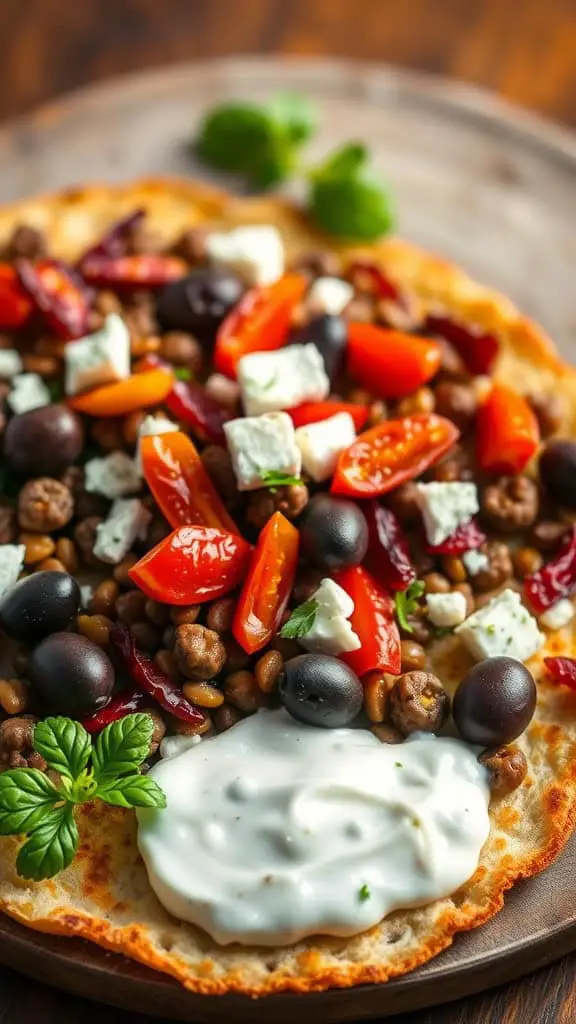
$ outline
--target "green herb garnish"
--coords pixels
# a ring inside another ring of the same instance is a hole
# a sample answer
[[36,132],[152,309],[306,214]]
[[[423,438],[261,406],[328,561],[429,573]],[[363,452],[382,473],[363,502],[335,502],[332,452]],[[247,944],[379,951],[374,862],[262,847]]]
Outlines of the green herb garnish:
[[425,586],[424,582],[420,580],[414,580],[405,591],[397,591],[395,597],[395,605],[397,618],[400,625],[406,632],[413,632],[413,627],[409,622],[407,617],[416,611],[419,599],[424,594]]
[[367,884],[363,884],[358,892],[358,897],[360,902],[364,902],[371,898],[371,893],[369,888]]
[[60,402],[63,397],[63,389],[59,381],[50,381],[46,383],[50,396],[51,403],[55,403]]
[[74,806],[96,799],[111,805],[128,808],[140,807],[161,808],[166,806],[166,799],[158,784],[150,777],[139,774],[139,768],[149,752],[153,726],[151,717],[146,714],[134,714],[110,724],[98,736],[93,744],[90,736],[80,723],[64,717],[52,717],[38,723],[34,729],[33,748],[45,759],[48,767],[59,774],[59,782],[53,782],[41,770],[30,768],[11,769],[0,774],[0,835],[24,835],[26,840],[20,848],[16,864],[18,873],[24,878],[39,881],[53,876],[71,864],[78,849],[79,838],[74,816]]
[[283,626],[280,632],[280,636],[287,639],[295,639],[306,636],[312,628],[319,605],[317,601],[313,599],[302,604],[293,610],[289,618]]
[[299,477],[273,470],[261,470],[260,477],[263,485],[269,488],[274,494],[278,487],[302,484],[302,480]]
[[485,627],[485,632],[489,635],[494,635],[496,631],[496,627],[494,624],[490,624]]
[[193,375],[191,370],[187,367],[176,367],[174,370],[174,375],[176,379],[184,382],[188,382],[192,379]]
[[444,627],[432,626],[431,629],[432,634],[436,639],[440,639],[444,637],[453,633],[453,627],[449,627],[445,626]]
[[396,761],[395,763],[395,767],[399,768],[403,767],[403,763],[399,761]]
[[370,160],[367,148],[357,143],[350,143],[339,150],[310,174],[311,183],[310,208],[313,216],[323,230],[337,236],[367,241],[371,241],[390,231],[394,225],[394,214],[389,193],[370,168]]

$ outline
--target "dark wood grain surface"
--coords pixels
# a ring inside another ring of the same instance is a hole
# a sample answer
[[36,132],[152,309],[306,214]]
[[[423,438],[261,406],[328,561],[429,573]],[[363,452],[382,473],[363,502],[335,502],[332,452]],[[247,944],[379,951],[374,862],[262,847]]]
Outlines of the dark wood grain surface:
[[[0,119],[17,115],[62,92],[127,71],[180,60],[240,53],[326,54],[392,62],[456,77],[493,89],[505,97],[576,126],[576,0],[79,0],[75,3],[52,0],[0,0],[0,62],[4,87],[0,91]],[[395,1024],[572,1024],[576,1019],[576,959],[571,957],[518,982],[459,1003],[389,1019]],[[55,991],[0,968],[0,1024],[51,1024],[64,1020],[70,1024],[148,1024],[142,1016],[106,1008]]]

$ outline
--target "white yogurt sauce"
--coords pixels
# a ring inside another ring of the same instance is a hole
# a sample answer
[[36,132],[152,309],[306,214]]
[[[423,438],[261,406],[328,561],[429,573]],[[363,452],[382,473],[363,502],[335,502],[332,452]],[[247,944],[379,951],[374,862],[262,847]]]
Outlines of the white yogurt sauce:
[[311,934],[346,936],[364,931],[395,909],[421,905],[452,893],[474,873],[489,830],[487,772],[477,761],[475,751],[460,741],[420,734],[400,745],[382,745],[370,731],[346,729],[328,730],[302,725],[283,711],[261,711],[224,733],[155,766],[151,773],[166,793],[167,809],[138,811],[140,848],[152,886],[167,911],[206,930],[217,942],[271,945],[291,943]]

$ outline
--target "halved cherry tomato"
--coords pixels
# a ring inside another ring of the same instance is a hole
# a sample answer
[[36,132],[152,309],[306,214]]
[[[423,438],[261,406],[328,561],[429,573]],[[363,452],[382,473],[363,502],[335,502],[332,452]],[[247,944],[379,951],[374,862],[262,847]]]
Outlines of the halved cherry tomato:
[[495,383],[490,393],[478,410],[476,439],[478,464],[482,470],[493,473],[516,474],[523,470],[536,451],[540,440],[539,426],[535,415],[525,399],[514,390],[500,383]]
[[77,339],[87,333],[89,308],[88,298],[91,292],[73,268],[58,260],[44,260],[35,264],[26,259],[19,259],[16,268],[21,285],[28,294],[33,304],[43,316],[47,324],[65,341]]
[[380,327],[373,324],[351,322],[349,326],[346,356],[346,367],[350,376],[372,392],[383,398],[400,398],[410,393],[429,381],[439,370],[443,350],[438,342],[399,331]]
[[261,531],[240,596],[234,617],[232,629],[233,635],[244,651],[251,654],[259,650],[267,644],[278,630],[293,587],[298,558],[299,532],[280,512],[276,512]]
[[192,525],[178,528],[143,557],[129,572],[131,578],[148,597],[166,604],[181,605],[201,603],[221,597],[236,587],[245,576],[249,562],[251,549],[249,544],[238,535],[211,527]]
[[435,414],[421,414],[384,422],[360,435],[353,444],[340,455],[331,488],[332,492],[362,497],[377,497],[418,476],[439,459],[459,438],[460,432],[452,422]]
[[21,285],[14,267],[7,263],[0,263],[0,329],[15,329],[21,327],[29,318],[33,308],[33,304]]
[[137,373],[124,380],[102,386],[68,400],[69,406],[75,410],[98,418],[117,417],[142,409],[160,404],[166,397],[172,388],[173,374],[169,369],[160,368]]
[[217,371],[235,379],[239,359],[246,354],[257,351],[269,351],[278,349],[285,343],[290,326],[293,309],[302,298],[310,282],[305,276],[289,272],[272,285],[253,288],[246,293],[240,302],[225,319],[218,330],[214,354],[214,363]]
[[368,418],[369,411],[368,406],[345,402],[327,400],[325,401],[304,403],[287,411],[291,418],[295,428],[322,421],[342,412],[348,412],[353,419],[356,431],[361,430]]
[[192,441],[183,432],[175,431],[166,434],[142,437],[140,441],[140,452],[145,479],[162,513],[173,527],[194,524],[213,527],[238,534],[238,528],[227,511],[208,474]]
[[400,636],[394,613],[395,607],[394,601],[388,592],[380,586],[368,572],[360,565],[336,572],[335,580],[349,595],[354,602],[354,611],[350,619],[352,628],[361,641],[361,647],[355,651],[342,653],[338,656],[344,661],[360,676],[375,670],[396,674],[400,674],[401,662]]

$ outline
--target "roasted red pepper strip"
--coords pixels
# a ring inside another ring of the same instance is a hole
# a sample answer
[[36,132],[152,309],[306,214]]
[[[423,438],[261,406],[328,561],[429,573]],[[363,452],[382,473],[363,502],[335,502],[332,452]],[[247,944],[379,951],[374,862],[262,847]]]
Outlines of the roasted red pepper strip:
[[197,383],[180,381],[175,379],[172,389],[165,400],[165,404],[169,411],[180,421],[187,424],[201,439],[218,444],[225,445],[224,423],[233,418],[233,413],[223,407],[216,401],[206,394],[205,389]]
[[7,263],[0,263],[0,329],[10,330],[19,328],[27,322],[33,310],[33,305],[28,294],[24,291],[13,266]]
[[182,277],[187,273],[187,264],[178,257],[166,255],[150,254],[148,255],[111,257],[103,255],[86,256],[82,262],[82,274],[85,280],[96,287],[109,288],[116,290],[145,288],[156,289]]
[[34,305],[42,314],[48,325],[65,341],[77,339],[87,333],[89,306],[87,294],[85,287],[73,270],[60,261],[45,260],[35,264],[25,259],[20,259],[17,263],[17,272],[22,287],[30,297]]
[[156,701],[159,706],[180,720],[196,725],[202,724],[206,720],[203,712],[188,702],[179,686],[160,670],[150,658],[137,649],[133,637],[125,626],[115,623],[110,631],[110,639],[113,647],[119,655],[124,667],[134,684]]
[[69,406],[77,411],[99,418],[123,416],[135,411],[157,405],[164,401],[173,386],[173,374],[171,370],[159,367],[134,374],[127,379],[104,385],[68,400]]
[[435,462],[459,439],[459,430],[451,421],[434,414],[421,414],[384,422],[358,436],[355,442],[340,455],[331,488],[332,492],[367,498],[379,496],[420,475]]
[[438,371],[441,363],[442,349],[438,342],[421,337],[367,323],[351,322],[348,328],[348,340],[346,352],[346,369],[353,379],[380,397],[393,399],[405,396],[428,382]]
[[175,431],[161,435],[142,437],[140,443],[140,452],[144,476],[161,511],[172,526],[193,525],[209,526],[237,534],[238,528],[229,514],[205,469],[200,457],[192,441],[182,432]]
[[369,411],[368,406],[331,400],[316,402],[308,402],[294,408],[287,410],[296,428],[324,420],[342,412],[348,412],[353,419],[356,431],[360,431],[368,419]]
[[236,534],[210,527],[189,525],[180,527],[143,556],[130,570],[130,577],[147,596],[159,602],[175,605],[197,604],[222,597],[241,583],[245,578],[251,555],[251,547],[245,540]]
[[576,692],[576,659],[568,657],[544,657],[544,664],[555,681],[568,687],[572,690]]
[[302,298],[309,284],[307,277],[296,273],[288,273],[272,285],[254,288],[248,291],[239,303],[225,319],[218,330],[214,355],[214,363],[217,371],[235,379],[239,359],[246,354],[257,351],[268,351],[280,348],[285,342],[289,331],[293,309]]
[[366,562],[369,569],[379,583],[387,588],[395,591],[404,590],[416,579],[416,571],[411,559],[407,539],[395,514],[374,500],[363,504],[362,508],[368,524],[369,540]]
[[108,725],[126,716],[137,712],[151,705],[150,697],[140,689],[133,687],[112,698],[105,707],[86,718],[81,723],[89,733],[99,732]]
[[522,471],[535,453],[540,439],[538,423],[535,415],[525,399],[514,390],[500,383],[495,383],[490,393],[478,410],[476,426],[476,446],[477,458],[480,468],[486,472],[508,474],[516,474]]
[[534,611],[539,614],[549,608],[559,600],[571,594],[576,587],[576,524],[567,528],[567,533],[556,557],[535,573],[525,578],[524,583],[524,591],[528,602]]
[[395,674],[400,674],[401,662],[400,637],[394,614],[394,600],[361,565],[337,572],[334,579],[349,595],[354,602],[354,611],[350,620],[352,628],[361,641],[361,647],[357,651],[345,652],[338,656],[360,676],[375,670]]
[[499,351],[499,345],[497,339],[491,334],[484,332],[482,328],[476,325],[466,325],[460,324],[447,317],[429,316],[426,321],[425,328],[431,333],[439,335],[451,343],[463,360],[467,368],[473,375],[490,374]]
[[111,258],[116,258],[126,254],[127,243],[131,233],[144,220],[146,213],[144,209],[140,208],[113,224],[104,235],[99,242],[84,253],[78,262],[80,270],[84,262],[96,256],[105,256]]
[[474,518],[468,522],[458,526],[454,533],[437,546],[425,545],[427,552],[436,555],[459,555],[469,550],[479,548],[487,539],[486,535]]
[[261,531],[237,605],[232,627],[233,635],[244,651],[251,654],[259,650],[269,642],[278,630],[293,587],[298,558],[299,532],[280,512],[276,512]]

